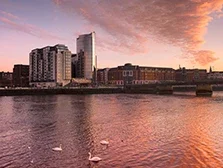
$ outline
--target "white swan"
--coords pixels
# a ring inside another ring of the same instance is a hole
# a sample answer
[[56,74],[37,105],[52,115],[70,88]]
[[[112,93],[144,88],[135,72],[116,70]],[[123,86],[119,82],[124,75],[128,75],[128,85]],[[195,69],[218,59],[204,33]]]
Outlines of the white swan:
[[109,141],[103,140],[102,141],[101,139],[100,144],[104,145],[108,145],[109,143]]
[[89,153],[89,161],[96,162],[103,160],[99,157],[92,157],[91,159],[91,153],[89,151],[88,155]]
[[60,143],[60,147],[51,148],[53,149],[51,150],[58,151],[62,151],[62,146],[61,148],[62,145]]

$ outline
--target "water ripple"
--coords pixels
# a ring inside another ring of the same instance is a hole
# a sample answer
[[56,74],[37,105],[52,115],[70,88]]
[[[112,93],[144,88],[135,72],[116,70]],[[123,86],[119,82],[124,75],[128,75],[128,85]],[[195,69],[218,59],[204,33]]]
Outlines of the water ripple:
[[[0,167],[12,168],[23,167],[45,167],[49,168],[54,167],[79,168],[98,167],[102,168],[117,167],[121,167],[125,168],[136,167],[161,168],[166,167],[170,168],[187,167],[199,168],[214,167],[223,167],[223,112],[222,102],[223,100],[223,93],[218,92],[211,98],[200,98],[196,97],[192,94],[184,95],[182,94],[170,96],[146,95],[141,94],[137,95],[124,94],[118,95],[71,95],[37,96],[29,96],[1,97],[0,102]],[[88,162],[88,151],[104,160],[96,164]],[[108,139],[110,143],[108,147],[101,145],[99,141]],[[62,144],[62,152],[56,152],[51,149],[60,145]]]

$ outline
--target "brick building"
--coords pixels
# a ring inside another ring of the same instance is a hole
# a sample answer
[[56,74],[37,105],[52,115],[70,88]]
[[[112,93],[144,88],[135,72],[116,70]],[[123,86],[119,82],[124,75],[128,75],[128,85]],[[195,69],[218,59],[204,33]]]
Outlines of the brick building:
[[205,69],[187,69],[184,67],[182,68],[180,68],[176,70],[176,81],[192,81],[203,80],[207,79],[207,70]]
[[108,74],[109,68],[105,68],[103,69],[98,69],[97,72],[97,83],[100,85],[107,85],[108,83]]
[[2,72],[4,71],[0,72],[0,87],[12,87],[13,83],[12,81],[13,77],[13,73],[11,72]]
[[128,63],[123,66],[119,66],[115,68],[111,68],[108,72],[108,80],[109,84],[119,85],[132,84],[145,84],[154,83],[160,81],[174,81],[175,79],[175,70],[171,68],[151,67],[142,67],[137,65],[133,65],[129,63]]
[[29,65],[25,65],[17,64],[18,65],[14,65],[13,72],[13,86],[16,87],[28,87],[29,85]]

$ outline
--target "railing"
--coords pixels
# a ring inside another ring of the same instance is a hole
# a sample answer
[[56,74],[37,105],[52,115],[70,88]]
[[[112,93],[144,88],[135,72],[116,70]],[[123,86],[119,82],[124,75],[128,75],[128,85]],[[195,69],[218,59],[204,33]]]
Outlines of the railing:
[[212,80],[208,79],[210,80],[201,80],[185,81],[171,81],[173,82],[165,81],[161,81],[156,83],[156,85],[191,85],[206,84],[223,84],[223,80],[221,79],[218,80],[214,79],[216,80]]

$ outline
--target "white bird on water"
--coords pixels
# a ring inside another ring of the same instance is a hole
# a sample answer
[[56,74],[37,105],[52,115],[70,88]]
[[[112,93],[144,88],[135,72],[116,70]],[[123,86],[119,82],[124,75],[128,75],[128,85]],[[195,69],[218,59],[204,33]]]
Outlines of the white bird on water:
[[103,160],[99,157],[92,157],[91,159],[91,153],[89,151],[88,155],[89,153],[89,161],[96,162]]
[[62,151],[62,146],[61,143],[59,147],[55,147],[51,149],[53,150],[56,151]]
[[109,141],[103,140],[102,141],[101,139],[100,144],[104,145],[108,145],[109,143]]

